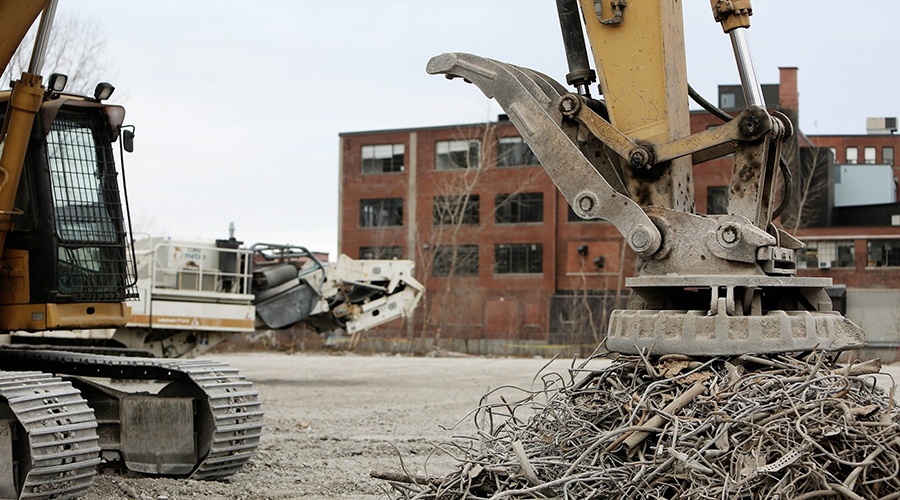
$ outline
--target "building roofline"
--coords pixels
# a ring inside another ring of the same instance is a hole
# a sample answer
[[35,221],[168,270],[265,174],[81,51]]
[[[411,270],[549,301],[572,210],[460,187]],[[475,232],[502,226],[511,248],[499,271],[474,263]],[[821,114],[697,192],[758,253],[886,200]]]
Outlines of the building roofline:
[[455,129],[477,127],[482,127],[486,125],[499,125],[508,124],[512,125],[512,122],[504,120],[498,121],[458,124],[444,125],[417,127],[410,127],[394,129],[369,130],[363,131],[339,132],[339,137],[377,134],[398,133],[406,133],[424,131]]

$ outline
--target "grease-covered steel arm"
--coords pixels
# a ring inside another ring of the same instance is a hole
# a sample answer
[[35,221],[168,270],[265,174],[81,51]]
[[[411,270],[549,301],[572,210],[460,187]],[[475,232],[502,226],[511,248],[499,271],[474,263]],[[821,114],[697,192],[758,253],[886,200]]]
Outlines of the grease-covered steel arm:
[[476,85],[487,97],[496,99],[518,129],[544,168],[578,216],[588,219],[603,218],[615,225],[635,252],[645,258],[655,253],[661,245],[661,233],[640,206],[628,197],[615,190],[586,157],[575,141],[578,124],[566,125],[558,108],[561,98],[569,92],[558,83],[546,76],[536,72],[475,55],[462,53],[447,53],[432,58],[426,67],[429,74],[444,74],[449,78],[459,77]]

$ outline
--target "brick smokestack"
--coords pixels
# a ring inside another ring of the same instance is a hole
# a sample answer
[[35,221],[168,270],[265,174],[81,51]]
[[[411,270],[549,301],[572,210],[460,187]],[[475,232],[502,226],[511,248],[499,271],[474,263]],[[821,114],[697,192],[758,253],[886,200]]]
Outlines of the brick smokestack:
[[798,68],[794,67],[779,67],[779,104],[782,112],[790,116],[797,124],[799,116],[799,102],[798,79]]

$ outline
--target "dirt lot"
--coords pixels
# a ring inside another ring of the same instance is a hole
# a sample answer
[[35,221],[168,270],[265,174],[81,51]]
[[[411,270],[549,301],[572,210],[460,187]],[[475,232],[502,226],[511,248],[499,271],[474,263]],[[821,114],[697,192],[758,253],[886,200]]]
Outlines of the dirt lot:
[[[548,360],[457,357],[419,357],[248,353],[208,356],[239,368],[259,389],[266,414],[266,426],[258,456],[246,469],[226,482],[177,481],[169,479],[131,478],[108,474],[97,477],[90,499],[112,498],[169,499],[193,498],[252,499],[300,498],[319,499],[365,499],[384,498],[379,482],[368,477],[371,469],[399,469],[398,449],[408,466],[421,472],[434,441],[447,441],[454,434],[471,434],[475,427],[469,418],[453,431],[441,429],[458,423],[488,390],[506,384],[527,387]],[[436,474],[448,472],[454,464],[443,456],[428,459],[428,471]],[[554,362],[553,369],[565,371],[571,360]]]
[[[399,469],[398,451],[411,471],[441,475],[453,467],[452,461],[442,456],[428,456],[434,442],[448,441],[453,435],[471,435],[475,425],[467,418],[453,430],[443,430],[463,419],[487,391],[508,384],[526,388],[548,360],[457,357],[423,357],[327,355],[245,354],[214,355],[210,357],[234,365],[258,386],[266,413],[266,427],[257,459],[227,482],[178,481],[164,478],[133,478],[107,474],[97,477],[89,499],[134,498],[155,500],[188,498],[255,499],[301,498],[316,499],[383,499],[381,485],[367,475],[374,469]],[[565,372],[571,360],[554,361],[550,369]],[[900,366],[894,364],[885,370],[900,379]],[[881,377],[888,385],[889,377]]]

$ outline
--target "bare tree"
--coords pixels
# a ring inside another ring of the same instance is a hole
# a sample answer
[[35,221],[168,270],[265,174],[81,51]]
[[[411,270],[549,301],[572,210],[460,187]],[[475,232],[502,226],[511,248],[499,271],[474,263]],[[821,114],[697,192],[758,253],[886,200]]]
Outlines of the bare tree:
[[[416,260],[421,271],[420,281],[430,290],[419,309],[422,316],[420,338],[424,341],[429,331],[433,332],[433,345],[438,347],[447,328],[462,327],[465,341],[470,340],[467,326],[460,323],[461,318],[471,317],[470,311],[479,306],[481,299],[474,281],[479,269],[479,237],[493,224],[497,213],[515,201],[520,194],[535,187],[544,172],[530,168],[514,169],[518,176],[515,189],[508,193],[498,194],[494,200],[482,199],[480,193],[486,186],[484,179],[486,170],[495,166],[497,159],[486,153],[488,147],[497,141],[496,124],[486,123],[480,130],[477,138],[469,134],[462,140],[478,140],[483,147],[478,155],[462,155],[456,163],[458,167],[441,175],[445,177],[436,187],[433,208],[433,223],[427,232],[420,231],[416,236]],[[491,216],[483,219],[479,215],[485,212],[481,209],[483,203],[492,203]],[[432,276],[441,278],[437,288],[428,287]]]
[[[590,259],[585,255],[579,255],[578,285],[576,289],[567,291],[567,295],[561,302],[557,302],[557,310],[560,315],[557,325],[563,343],[574,343],[579,345],[583,354],[589,354],[605,340],[607,327],[612,310],[625,307],[623,290],[625,274],[625,256],[627,245],[620,239],[618,257],[618,269],[613,272],[603,272],[598,269],[590,269],[588,263]],[[590,282],[588,277],[595,277]]]
[[[46,76],[52,73],[62,73],[68,75],[67,92],[87,95],[94,91],[94,86],[102,80],[110,78],[110,59],[106,52],[108,44],[105,32],[97,20],[74,17],[65,17],[59,16],[54,22],[46,53],[42,74]],[[19,78],[21,74],[28,66],[37,29],[33,26],[22,42],[8,65],[4,70],[0,81],[8,83]]]
[[782,225],[791,233],[803,228],[827,225],[830,221],[830,213],[832,202],[832,182],[833,178],[831,170],[833,162],[829,160],[829,153],[827,148],[816,147],[803,136],[803,147],[798,144],[788,144],[784,151],[784,159],[793,176],[793,190],[786,209],[781,216]]

